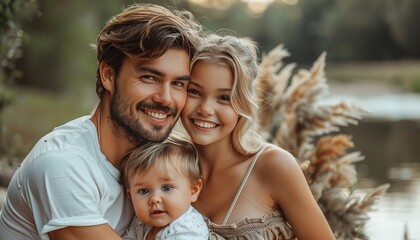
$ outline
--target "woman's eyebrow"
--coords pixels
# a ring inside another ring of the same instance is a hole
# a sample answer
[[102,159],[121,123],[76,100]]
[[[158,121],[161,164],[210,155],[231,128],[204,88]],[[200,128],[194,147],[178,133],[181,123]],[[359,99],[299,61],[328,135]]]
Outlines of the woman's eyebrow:
[[190,81],[189,84],[191,85],[195,85],[196,87],[203,88],[202,85],[196,82],[192,81]]
[[[204,88],[202,85],[196,82],[192,81],[190,81],[189,84],[191,85],[195,85],[197,87],[202,89],[203,88]],[[220,91],[229,92],[233,90],[230,88],[219,88],[216,90]]]

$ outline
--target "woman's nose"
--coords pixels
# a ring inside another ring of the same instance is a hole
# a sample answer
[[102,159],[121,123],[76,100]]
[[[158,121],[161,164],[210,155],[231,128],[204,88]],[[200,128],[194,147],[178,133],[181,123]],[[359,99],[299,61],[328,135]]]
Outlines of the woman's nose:
[[197,112],[205,116],[212,115],[216,112],[215,111],[212,105],[209,101],[203,101],[199,106],[197,110]]

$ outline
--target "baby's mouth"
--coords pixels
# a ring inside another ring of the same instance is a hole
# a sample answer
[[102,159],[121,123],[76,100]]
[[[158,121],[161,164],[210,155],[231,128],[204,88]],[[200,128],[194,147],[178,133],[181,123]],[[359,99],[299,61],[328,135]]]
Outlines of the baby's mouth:
[[151,214],[152,215],[157,215],[165,213],[165,211],[161,210],[153,210]]

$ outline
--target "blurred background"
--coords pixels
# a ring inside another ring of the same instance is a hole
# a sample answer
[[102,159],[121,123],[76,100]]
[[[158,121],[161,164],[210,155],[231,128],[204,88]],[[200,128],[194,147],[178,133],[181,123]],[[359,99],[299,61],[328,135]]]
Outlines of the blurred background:
[[56,126],[76,117],[91,113],[98,100],[95,93],[96,55],[90,44],[95,42],[97,35],[106,21],[124,7],[136,2],[149,2],[191,11],[203,26],[212,31],[222,31],[242,37],[248,37],[258,42],[260,58],[281,43],[292,54],[285,61],[298,63],[298,68],[309,68],[322,52],[327,52],[326,74],[331,92],[323,101],[327,104],[343,100],[352,101],[369,111],[357,126],[343,127],[342,132],[352,135],[356,148],[367,158],[357,165],[360,189],[369,189],[384,183],[390,183],[391,187],[372,212],[366,230],[373,239],[420,239],[420,126],[420,26],[420,0],[414,0],[190,0],[143,1],[115,0],[91,1],[87,0],[0,0],[0,57],[1,64],[0,81],[0,192],[4,195],[10,176],[38,139]]

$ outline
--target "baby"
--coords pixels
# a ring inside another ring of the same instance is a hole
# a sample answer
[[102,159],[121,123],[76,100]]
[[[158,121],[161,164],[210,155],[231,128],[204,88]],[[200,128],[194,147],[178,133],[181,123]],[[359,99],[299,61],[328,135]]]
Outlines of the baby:
[[191,203],[196,201],[202,187],[202,183],[198,163],[198,156],[194,145],[187,139],[176,133],[172,133],[165,141],[157,143],[152,142],[143,144],[135,149],[127,156],[122,165],[123,179],[128,195],[132,202],[136,216],[123,237],[125,239],[146,240],[151,239],[208,239],[209,235],[208,228],[201,214],[192,207]]

